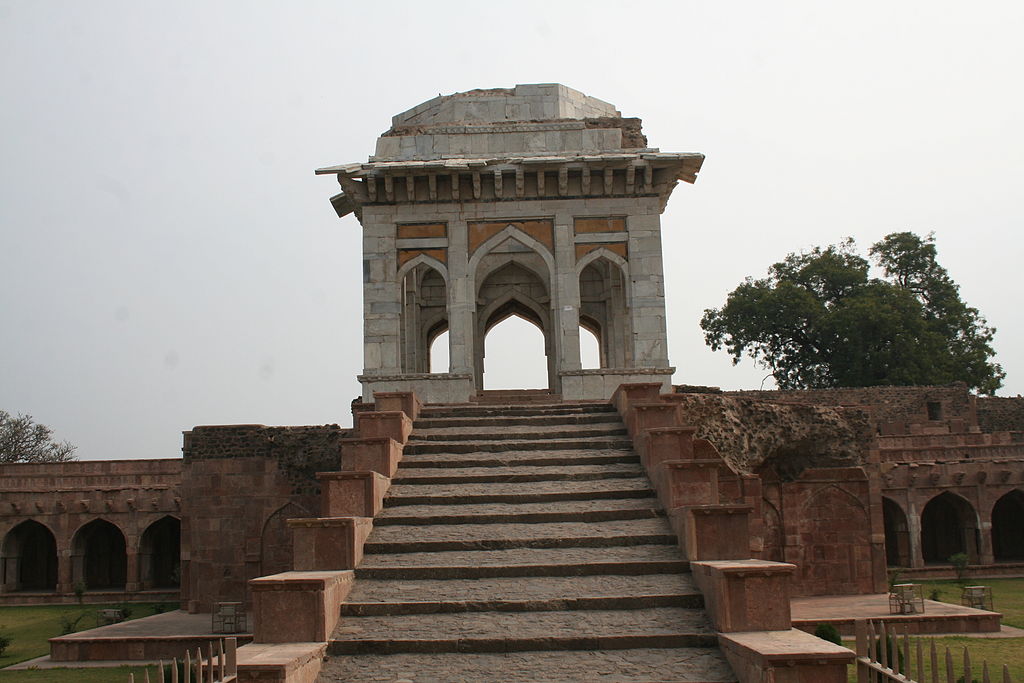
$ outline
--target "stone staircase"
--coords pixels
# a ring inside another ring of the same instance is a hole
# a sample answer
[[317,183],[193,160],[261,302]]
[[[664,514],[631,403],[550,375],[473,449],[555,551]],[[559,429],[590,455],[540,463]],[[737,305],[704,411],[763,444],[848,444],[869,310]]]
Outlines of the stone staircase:
[[366,552],[330,643],[319,681],[381,681],[422,683],[444,681],[661,681],[719,683],[737,680],[721,653],[672,531],[642,469],[619,415],[607,404],[532,403],[506,406],[488,404],[427,407],[416,421],[401,464],[365,546]]

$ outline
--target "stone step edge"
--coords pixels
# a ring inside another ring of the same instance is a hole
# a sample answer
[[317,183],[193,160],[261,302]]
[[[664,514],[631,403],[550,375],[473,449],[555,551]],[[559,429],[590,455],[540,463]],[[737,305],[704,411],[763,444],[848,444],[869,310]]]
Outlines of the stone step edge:
[[638,466],[635,474],[617,471],[573,472],[555,471],[546,473],[476,474],[447,474],[436,476],[402,476],[402,470],[392,481],[393,485],[422,485],[472,483],[506,483],[556,481],[586,481],[621,478],[637,478],[646,476]]
[[364,551],[368,554],[393,554],[447,551],[501,550],[523,548],[546,549],[550,548],[611,547],[628,547],[638,545],[675,545],[678,541],[674,533],[663,534],[642,534],[602,536],[506,539],[452,540],[397,542],[369,542],[364,545]]
[[571,491],[554,491],[542,493],[507,493],[455,495],[428,494],[412,495],[393,494],[384,498],[384,508],[392,508],[413,505],[449,505],[454,506],[467,504],[498,503],[520,504],[588,500],[629,499],[653,498],[655,494],[653,488],[637,488],[635,489],[614,489]]
[[[557,429],[514,432],[503,431],[500,427],[490,431],[478,432],[470,432],[458,431],[457,426],[443,432],[423,431],[413,431],[408,438],[410,443],[456,442],[471,441],[482,441],[486,442],[514,440],[529,441],[541,440],[626,437],[628,433],[624,426],[610,426],[599,429]],[[557,436],[564,435],[567,431],[572,432],[570,436]]]
[[327,652],[331,655],[414,653],[444,653],[545,651],[587,650],[617,650],[643,648],[717,647],[717,636],[713,633],[664,633],[652,634],[589,636],[558,636],[523,638],[402,639],[397,638],[350,640],[332,639],[328,644]]
[[654,574],[678,574],[691,572],[689,562],[682,560],[653,560],[628,562],[602,562],[551,564],[466,565],[411,566],[403,567],[360,567],[355,570],[355,578],[380,579],[466,579],[477,578],[582,576],[607,575],[632,576]]
[[435,416],[427,417],[419,416],[414,422],[414,430],[435,428],[483,426],[509,426],[524,425],[564,426],[569,427],[600,424],[623,424],[620,416],[614,412],[593,413],[544,414],[540,415],[488,415],[478,416],[456,415],[448,417]]
[[500,599],[451,601],[447,600],[400,601],[387,602],[373,601],[345,602],[341,608],[341,616],[347,617],[483,612],[525,612],[593,610],[628,610],[664,607],[678,607],[698,610],[704,607],[703,595],[696,591],[692,593],[655,594],[628,596],[590,596],[519,600]]
[[374,526],[391,526],[396,525],[420,526],[438,524],[489,524],[571,522],[592,522],[657,518],[666,516],[659,507],[577,511],[480,513],[476,514],[405,515],[386,516],[378,515],[374,520]]
[[[623,451],[615,454],[590,454],[570,457],[564,456],[545,456],[514,458],[460,458],[448,459],[432,457],[404,457],[400,466],[404,469],[439,469],[450,468],[454,465],[465,467],[499,468],[504,467],[544,467],[639,463],[641,458],[630,451]],[[435,456],[439,454],[419,454],[423,456]]]

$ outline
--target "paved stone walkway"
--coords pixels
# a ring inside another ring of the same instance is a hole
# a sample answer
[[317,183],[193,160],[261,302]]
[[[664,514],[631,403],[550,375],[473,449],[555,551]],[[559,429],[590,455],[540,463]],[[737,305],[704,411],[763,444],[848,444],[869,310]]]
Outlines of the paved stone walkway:
[[723,683],[736,680],[719,650],[674,537],[611,406],[562,404],[503,407],[489,406],[426,409],[416,424],[398,473],[366,546],[367,555],[356,572],[357,580],[332,637],[320,682],[585,681]]

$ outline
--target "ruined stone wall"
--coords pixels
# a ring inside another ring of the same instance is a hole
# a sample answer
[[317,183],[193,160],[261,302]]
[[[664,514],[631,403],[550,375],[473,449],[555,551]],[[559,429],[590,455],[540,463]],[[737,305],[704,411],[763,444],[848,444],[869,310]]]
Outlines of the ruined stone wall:
[[695,393],[675,396],[674,400],[680,405],[685,422],[698,428],[697,436],[711,441],[727,461],[737,470],[744,473],[754,473],[769,465],[782,479],[794,479],[807,467],[857,466],[863,463],[872,444],[872,431],[867,413],[862,409],[794,403],[785,404],[730,394]]
[[261,425],[200,426],[185,434],[182,491],[184,520],[183,529],[183,562],[187,567],[182,595],[190,611],[208,611],[213,601],[248,601],[247,580],[291,568],[291,536],[285,521],[290,518],[318,515],[320,486],[315,478],[316,472],[337,470],[340,463],[340,440],[351,434],[337,425],[293,427],[269,427]]
[[777,402],[811,404],[830,406],[869,406],[877,423],[918,423],[931,421],[935,413],[929,414],[929,403],[937,404],[941,420],[964,420],[968,426],[978,424],[974,399],[963,382],[944,386],[892,386],[806,390],[736,391],[724,392],[722,395],[761,399]]
[[1024,397],[1019,396],[1015,397],[978,397],[977,406],[978,423],[983,431],[1017,431],[1024,432]]

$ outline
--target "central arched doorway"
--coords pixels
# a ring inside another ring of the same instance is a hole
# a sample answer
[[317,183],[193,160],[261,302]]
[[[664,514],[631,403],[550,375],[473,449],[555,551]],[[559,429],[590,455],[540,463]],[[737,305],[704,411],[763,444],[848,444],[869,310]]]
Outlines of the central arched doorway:
[[126,584],[127,568],[127,558],[125,537],[119,528],[106,520],[96,519],[80,528],[73,539],[74,579],[76,583],[83,582],[88,590],[123,590]]
[[172,588],[180,586],[180,520],[170,516],[166,516],[151,524],[143,533],[140,544],[140,566],[142,589],[165,588]]
[[[554,374],[555,362],[551,326],[550,300],[545,282],[534,270],[514,260],[492,270],[480,283],[477,297],[475,367],[477,389],[495,389],[494,383],[483,381],[487,367],[494,368],[499,364],[514,377],[518,369],[534,368],[533,376],[542,378],[540,386],[524,386],[522,381],[516,382],[517,386],[506,386],[501,388],[550,389],[556,385]],[[516,333],[502,347],[503,352],[497,355],[487,339],[492,330],[498,332],[499,325]],[[518,372],[521,381],[526,372]],[[534,330],[541,332],[538,339]]]

